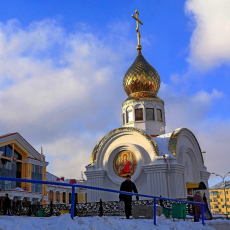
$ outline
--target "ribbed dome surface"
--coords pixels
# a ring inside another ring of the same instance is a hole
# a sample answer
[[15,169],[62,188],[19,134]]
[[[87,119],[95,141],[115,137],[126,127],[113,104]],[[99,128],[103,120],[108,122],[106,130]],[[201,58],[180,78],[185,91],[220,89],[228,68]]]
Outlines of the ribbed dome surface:
[[160,77],[158,73],[155,68],[150,65],[143,56],[141,52],[142,51],[138,51],[138,54],[135,60],[131,66],[126,73],[123,79],[123,85],[124,89],[128,96],[132,97],[133,98],[137,98],[154,97],[158,92],[161,84]]

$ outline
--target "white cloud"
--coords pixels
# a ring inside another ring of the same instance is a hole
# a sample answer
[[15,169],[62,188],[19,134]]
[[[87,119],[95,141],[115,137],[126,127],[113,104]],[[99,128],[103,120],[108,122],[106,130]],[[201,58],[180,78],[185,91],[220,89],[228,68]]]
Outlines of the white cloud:
[[[91,131],[101,123],[97,121],[96,116],[103,111],[107,110],[108,114],[114,113],[112,104],[121,104],[114,97],[109,99],[107,96],[116,94],[121,99],[124,94],[122,87],[122,81],[116,81],[119,76],[122,80],[125,56],[123,49],[126,41],[123,41],[121,47],[117,46],[115,51],[111,49],[110,43],[113,39],[100,41],[96,36],[90,33],[78,31],[74,34],[67,34],[62,28],[55,24],[55,21],[47,20],[31,24],[28,28],[22,29],[17,20],[11,20],[5,25],[0,23],[0,116],[1,132],[18,131],[22,130],[25,135],[31,134],[31,126],[36,126],[41,127],[39,138],[44,141],[55,139],[63,129],[69,129],[79,126],[86,127]],[[104,119],[104,128],[108,123],[109,119]],[[131,47],[129,42],[125,48]],[[35,133],[39,128],[34,129]],[[49,133],[48,136],[43,133]]]
[[190,44],[190,54],[188,60],[190,64],[200,69],[204,70],[226,63],[230,63],[230,0],[223,0],[219,1],[215,0],[207,0],[203,1],[199,0],[188,0],[185,5],[186,11],[191,18],[195,26],[191,39]]
[[58,176],[64,176],[67,178],[73,178],[80,179],[80,171],[85,172],[85,166],[89,164],[90,162],[92,150],[93,150],[95,143],[99,142],[103,135],[99,134],[96,136],[88,133],[86,134],[82,133],[82,134],[55,140],[52,142],[44,145],[43,148],[45,152],[50,153],[46,159],[51,162],[48,168],[51,172]]
[[17,131],[39,150],[40,145],[44,145],[44,153],[50,162],[50,168],[55,174],[71,177],[77,177],[84,168],[90,161],[92,151],[102,132],[106,133],[109,127],[120,122],[120,105],[125,96],[122,86],[122,78],[127,66],[126,59],[128,54],[133,53],[128,51],[133,45],[123,37],[121,44],[116,37],[117,44],[114,51],[112,48],[113,38],[100,40],[96,35],[85,30],[69,34],[53,20],[46,20],[34,23],[23,29],[17,20],[10,20],[6,24],[0,23],[0,116],[1,134]]
[[224,97],[223,93],[218,91],[215,89],[210,93],[203,90],[197,92],[196,94],[188,95],[186,90],[178,92],[178,88],[174,88],[173,84],[169,85],[162,83],[161,88],[159,94],[161,98],[165,101],[166,117],[166,122],[167,124],[166,129],[169,131],[179,127],[186,127],[200,124],[201,123],[208,118],[208,117],[213,111],[213,107],[217,102],[220,98]]

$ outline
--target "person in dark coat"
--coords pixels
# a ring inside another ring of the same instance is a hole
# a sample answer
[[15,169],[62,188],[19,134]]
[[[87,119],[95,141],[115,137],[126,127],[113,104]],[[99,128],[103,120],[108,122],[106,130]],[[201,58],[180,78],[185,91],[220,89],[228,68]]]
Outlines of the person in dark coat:
[[[126,179],[124,182],[123,181],[120,187],[120,191],[131,192],[138,193],[136,186],[131,180],[131,176],[127,174]],[[130,195],[120,194],[119,197],[120,201],[124,201],[125,207],[125,211],[126,217],[128,220],[131,215],[132,201],[132,196]],[[139,200],[139,198],[140,197],[136,196],[136,200]]]
[[[201,206],[200,204],[196,204],[194,205],[195,209],[195,215],[194,222],[199,222],[199,218],[202,212]],[[204,203],[200,192],[199,189],[194,196],[193,198],[194,202],[197,202]]]
[[11,200],[9,198],[7,193],[6,192],[5,197],[3,204],[4,210],[4,215],[8,214],[10,212],[10,208]]

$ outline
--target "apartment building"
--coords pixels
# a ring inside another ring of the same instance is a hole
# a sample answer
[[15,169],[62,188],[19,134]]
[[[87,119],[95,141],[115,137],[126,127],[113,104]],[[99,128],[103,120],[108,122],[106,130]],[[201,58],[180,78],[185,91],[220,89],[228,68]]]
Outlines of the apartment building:
[[[223,182],[221,182],[211,187],[209,191],[210,193],[210,205],[211,211],[213,215],[225,215],[227,214],[229,218],[230,216],[230,181],[225,181],[225,193],[224,190],[224,186]],[[226,198],[226,203],[227,205],[225,207],[225,196]]]

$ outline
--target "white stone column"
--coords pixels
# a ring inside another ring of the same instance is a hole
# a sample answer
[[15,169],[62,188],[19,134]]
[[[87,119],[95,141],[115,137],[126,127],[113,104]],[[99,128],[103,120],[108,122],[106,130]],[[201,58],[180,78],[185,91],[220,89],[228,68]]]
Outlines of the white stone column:
[[157,196],[168,197],[168,193],[167,176],[167,164],[155,164],[151,165],[144,165],[143,168],[144,171],[147,175],[147,185],[148,191],[145,192],[149,194],[150,195]]
[[[87,177],[87,184],[88,186],[99,187],[104,187],[104,183],[103,183],[106,173],[106,171],[104,170],[95,170],[93,171],[86,171],[85,173]],[[99,190],[95,190],[89,189],[87,191],[87,202],[99,202],[100,199],[104,200],[103,199],[103,192]]]
[[183,166],[179,164],[171,164],[170,167],[170,183],[171,189],[170,187],[171,193],[172,198],[187,198],[187,192],[184,175],[185,170],[186,166]]

